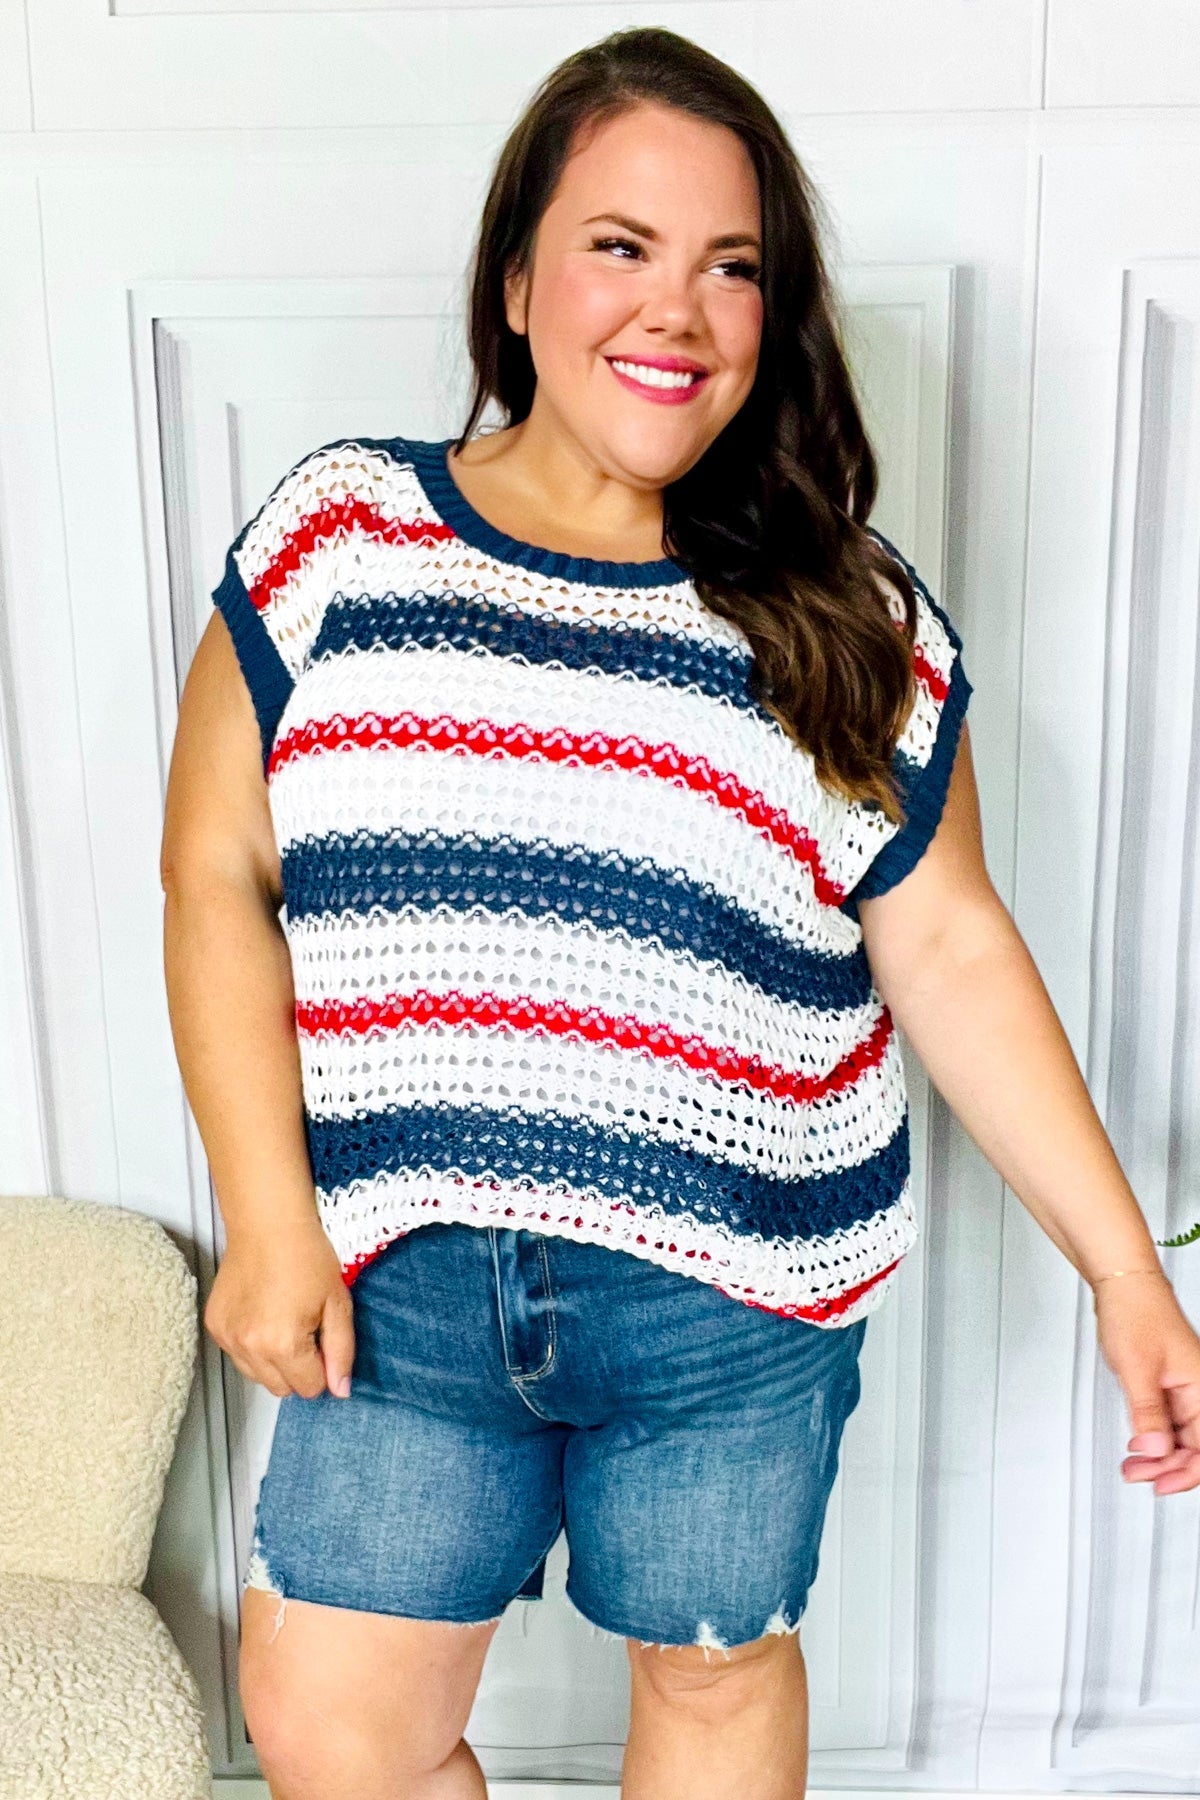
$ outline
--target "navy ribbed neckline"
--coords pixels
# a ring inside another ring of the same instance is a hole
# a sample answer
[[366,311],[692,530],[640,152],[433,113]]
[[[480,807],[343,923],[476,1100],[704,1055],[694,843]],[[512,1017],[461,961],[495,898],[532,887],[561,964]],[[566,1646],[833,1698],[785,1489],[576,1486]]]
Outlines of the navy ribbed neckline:
[[462,542],[500,560],[530,569],[540,574],[599,587],[646,587],[672,585],[688,579],[686,571],[670,557],[643,562],[629,562],[574,556],[527,543],[498,529],[478,514],[454,481],[447,464],[447,452],[456,439],[452,437],[440,441],[405,439],[393,441],[411,457],[419,480],[434,510]]

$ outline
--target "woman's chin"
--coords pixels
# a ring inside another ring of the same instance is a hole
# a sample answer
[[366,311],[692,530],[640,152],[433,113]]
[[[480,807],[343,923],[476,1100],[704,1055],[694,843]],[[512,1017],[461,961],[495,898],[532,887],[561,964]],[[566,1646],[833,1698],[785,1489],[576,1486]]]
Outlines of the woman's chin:
[[700,458],[715,434],[707,431],[663,429],[653,420],[616,433],[607,433],[602,441],[602,457],[609,470],[615,477],[645,488],[661,489],[677,479]]

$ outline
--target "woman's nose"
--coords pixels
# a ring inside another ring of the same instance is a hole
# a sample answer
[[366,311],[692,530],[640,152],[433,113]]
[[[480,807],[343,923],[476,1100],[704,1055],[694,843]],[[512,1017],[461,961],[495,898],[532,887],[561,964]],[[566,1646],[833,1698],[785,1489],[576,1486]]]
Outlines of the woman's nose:
[[651,290],[645,297],[642,312],[642,324],[651,329],[656,327],[678,332],[697,328],[700,322],[700,309],[695,286],[688,273],[672,271],[663,265]]

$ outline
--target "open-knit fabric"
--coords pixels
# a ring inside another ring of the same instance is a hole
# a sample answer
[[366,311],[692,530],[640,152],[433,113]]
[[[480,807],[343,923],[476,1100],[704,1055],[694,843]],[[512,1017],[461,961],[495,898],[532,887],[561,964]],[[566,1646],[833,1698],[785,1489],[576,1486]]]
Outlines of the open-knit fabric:
[[[957,631],[897,549],[875,533],[912,578],[918,599],[917,696],[895,755],[907,820],[833,794],[817,781],[812,762],[754,697],[747,639],[706,607],[675,561],[624,563],[568,556],[507,537],[473,510],[449,472],[444,442],[356,437],[322,445],[291,468],[230,547],[215,601],[229,627],[259,720],[294,982],[307,1140],[318,1208],[347,1280],[406,1231],[437,1220],[527,1229],[615,1247],[703,1281],[752,1306],[836,1328],[879,1307],[918,1231],[910,1182],[908,1111],[899,1041],[866,959],[856,901],[892,887],[917,861],[939,822],[968,693]],[[900,592],[888,586],[886,604],[902,620]]]

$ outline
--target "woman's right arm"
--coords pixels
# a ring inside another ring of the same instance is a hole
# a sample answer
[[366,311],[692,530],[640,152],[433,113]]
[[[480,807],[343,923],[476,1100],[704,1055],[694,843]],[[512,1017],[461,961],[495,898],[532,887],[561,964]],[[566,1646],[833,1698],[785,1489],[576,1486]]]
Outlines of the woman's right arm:
[[281,872],[268,805],[258,722],[225,621],[215,610],[197,648],[183,690],[167,788],[160,871],[164,895],[164,962],[170,1022],[184,1087],[205,1148],[225,1230],[226,1248],[204,1312],[205,1327],[244,1375],[276,1394],[348,1393],[354,1351],[353,1308],[335,1254],[319,1218],[304,1131],[301,1074],[290,958],[278,911],[282,902]]

